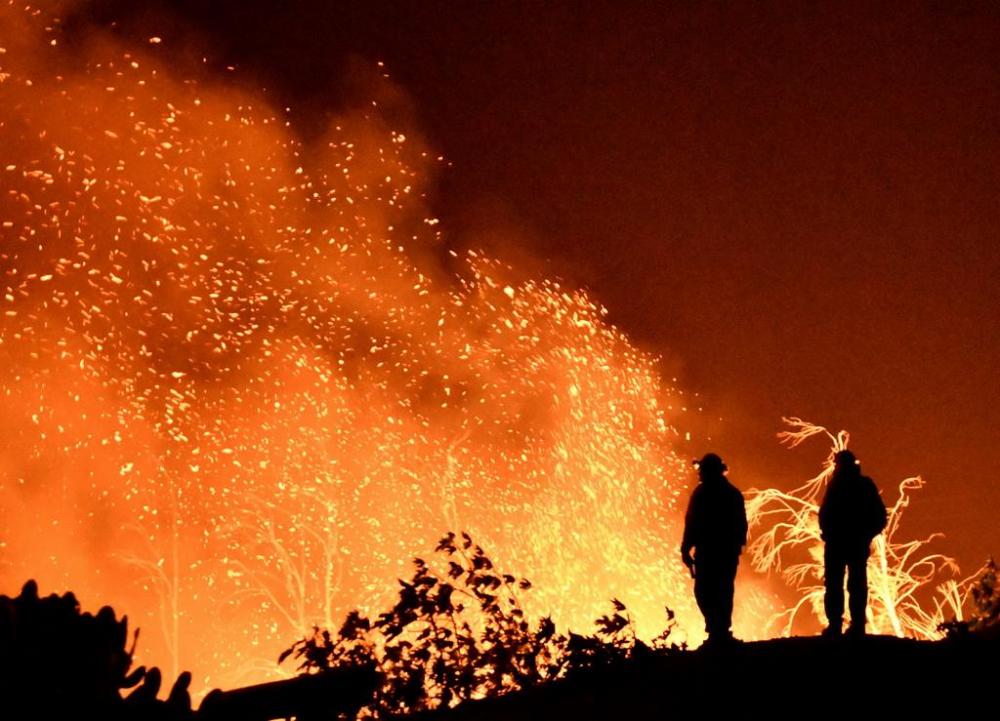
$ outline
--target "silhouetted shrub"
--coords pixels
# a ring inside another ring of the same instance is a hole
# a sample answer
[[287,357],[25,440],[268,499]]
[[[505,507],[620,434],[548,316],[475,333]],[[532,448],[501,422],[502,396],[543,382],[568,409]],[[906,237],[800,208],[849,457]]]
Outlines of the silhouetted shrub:
[[971,611],[968,618],[961,620],[954,618],[940,625],[939,629],[945,631],[950,638],[958,637],[974,633],[995,633],[1000,631],[1000,585],[998,585],[998,566],[992,556],[974,578],[975,579],[967,593],[967,602],[971,603]]
[[[159,669],[140,667],[129,673],[138,632],[133,635],[131,647],[127,648],[127,617],[117,618],[112,608],[105,606],[95,615],[81,613],[78,601],[72,593],[39,597],[36,582],[28,581],[17,597],[0,596],[0,707],[33,718],[168,719],[191,718],[190,698],[187,691],[191,674],[184,673],[177,680],[166,703],[155,699],[162,683]],[[121,691],[135,688],[124,700]]]
[[407,581],[401,580],[397,603],[373,621],[353,610],[336,634],[317,628],[312,636],[300,640],[280,654],[279,664],[290,657],[299,661],[299,670],[309,673],[349,667],[375,668],[381,680],[373,702],[361,715],[399,714],[455,705],[464,701],[489,697],[545,683],[579,671],[610,665],[638,656],[679,648],[668,640],[675,626],[674,614],[668,609],[668,626],[650,647],[638,639],[626,605],[614,599],[612,613],[596,620],[597,632],[592,636],[558,633],[551,618],[527,619],[518,596],[532,588],[529,580],[500,572],[468,534],[447,533],[435,550],[445,558],[446,570],[438,574],[421,558],[414,559],[414,575]]

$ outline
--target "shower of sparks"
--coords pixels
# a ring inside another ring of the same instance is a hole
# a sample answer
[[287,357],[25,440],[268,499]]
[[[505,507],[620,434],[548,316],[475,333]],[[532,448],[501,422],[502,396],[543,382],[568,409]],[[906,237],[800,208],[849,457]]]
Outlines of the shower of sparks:
[[[772,619],[772,624],[783,635],[790,635],[801,612],[808,608],[820,623],[826,623],[823,608],[823,546],[818,521],[818,511],[826,484],[833,473],[835,453],[848,447],[849,434],[842,430],[836,434],[798,418],[783,419],[790,429],[779,433],[779,439],[793,449],[813,436],[825,436],[830,443],[830,450],[820,473],[792,492],[769,489],[751,491],[748,495],[748,515],[752,525],[762,527],[750,547],[754,569],[763,572],[780,570],[785,580],[798,594],[798,600]],[[868,565],[869,597],[867,624],[870,632],[928,639],[940,638],[939,624],[953,618],[961,619],[972,579],[956,580],[959,570],[954,559],[939,553],[926,553],[926,546],[942,534],[918,540],[902,541],[898,539],[903,512],[909,504],[911,493],[925,485],[920,477],[911,477],[899,483],[897,500],[888,510],[888,527],[874,540]]]
[[[436,162],[417,142],[386,126],[372,108],[340,118],[320,142],[298,141],[287,118],[229,86],[178,80],[165,71],[168,44],[155,38],[140,52],[95,37],[66,46],[58,20],[13,4],[0,8],[0,287],[0,434],[0,584],[14,589],[26,578],[127,610],[142,628],[143,660],[192,671],[204,687],[256,681],[276,672],[275,654],[315,624],[332,625],[351,607],[369,611],[384,605],[412,555],[426,552],[445,530],[469,529],[504,565],[535,581],[532,612],[551,613],[560,624],[587,630],[613,595],[634,609],[641,634],[654,636],[667,602],[696,641],[701,626],[676,549],[679,536],[677,502],[691,473],[673,454],[684,399],[659,379],[654,359],[636,350],[585,294],[472,253],[449,259],[455,270],[442,270],[438,222],[425,209],[420,188]],[[750,616],[736,629],[749,638],[760,625]]]

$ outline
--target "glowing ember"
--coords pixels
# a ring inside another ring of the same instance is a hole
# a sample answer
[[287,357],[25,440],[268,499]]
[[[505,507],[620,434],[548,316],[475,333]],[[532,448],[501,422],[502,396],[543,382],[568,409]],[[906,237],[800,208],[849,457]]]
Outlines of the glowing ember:
[[[653,359],[635,350],[588,297],[550,280],[525,279],[503,264],[470,253],[446,273],[436,260],[437,220],[426,216],[419,189],[431,161],[416,144],[366,112],[340,119],[322,140],[306,145],[294,137],[288,121],[231,88],[176,81],[152,56],[95,42],[84,51],[66,49],[55,21],[10,5],[1,10],[0,107],[2,262],[0,521],[0,583],[10,590],[32,575],[47,589],[73,588],[81,597],[127,609],[143,629],[142,650],[172,673],[188,667],[205,687],[253,681],[277,672],[275,654],[315,624],[334,625],[349,608],[379,608],[414,554],[426,552],[446,529],[469,529],[505,566],[535,581],[534,611],[586,630],[615,594],[636,611],[641,633],[654,635],[667,601],[696,639],[702,622],[691,606],[689,581],[677,558],[677,500],[690,472],[673,456],[675,389],[661,386]],[[165,47],[152,37],[142,53]],[[736,630],[752,636],[752,617]]]

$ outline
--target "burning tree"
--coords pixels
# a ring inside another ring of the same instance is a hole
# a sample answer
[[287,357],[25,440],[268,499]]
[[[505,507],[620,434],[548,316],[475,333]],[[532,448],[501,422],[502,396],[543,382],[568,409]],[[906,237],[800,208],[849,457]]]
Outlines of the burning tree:
[[[748,494],[748,515],[751,525],[765,527],[750,545],[753,567],[760,572],[779,571],[787,583],[800,594],[798,601],[771,619],[782,635],[790,635],[796,620],[804,608],[809,608],[818,619],[823,619],[824,574],[823,543],[817,518],[822,493],[834,470],[834,454],[847,448],[850,437],[847,431],[831,432],[824,427],[793,417],[782,419],[790,429],[778,433],[779,440],[790,448],[795,448],[810,438],[822,435],[828,439],[831,447],[820,473],[789,493],[775,489],[751,490]],[[900,538],[900,524],[912,492],[923,487],[924,481],[918,476],[904,479],[899,485],[897,501],[888,509],[888,523],[884,532],[874,540],[868,565],[869,599],[867,625],[877,633],[932,639],[942,636],[941,624],[948,618],[962,618],[962,608],[967,602],[971,583],[979,574],[963,580],[955,580],[960,570],[954,559],[941,553],[927,552],[927,546],[942,534],[936,533],[922,539],[905,541]]]
[[425,194],[440,160],[367,103],[338,115],[322,133],[298,133],[292,111],[273,112],[267,98],[227,83],[195,83],[165,42],[123,47],[116,39],[79,45],[58,16],[66,3],[0,4],[1,264],[5,271],[0,301],[0,432],[6,441],[0,472],[0,580],[9,584],[31,570],[102,597],[138,579],[133,618],[142,618],[152,655],[166,654],[204,683],[235,684],[259,651],[351,607],[369,608],[386,601],[383,582],[398,576],[398,562],[443,526],[471,528],[540,583],[532,601],[563,623],[583,624],[599,613],[606,588],[622,588],[644,639],[657,633],[640,620],[654,616],[662,591],[677,597],[679,614],[694,626],[684,570],[669,547],[687,471],[675,453],[686,413],[682,393],[663,378],[656,358],[636,347],[587,293],[470,250],[439,259],[442,233]]

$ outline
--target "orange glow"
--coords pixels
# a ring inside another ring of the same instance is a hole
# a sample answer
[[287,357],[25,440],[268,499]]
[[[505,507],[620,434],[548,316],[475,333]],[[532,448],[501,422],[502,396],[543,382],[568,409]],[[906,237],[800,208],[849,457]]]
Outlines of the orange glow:
[[[284,118],[230,87],[176,80],[153,58],[94,38],[85,50],[62,48],[56,21],[9,6],[1,10],[0,107],[2,254],[0,509],[0,582],[7,591],[36,576],[43,591],[73,589],[89,605],[112,603],[143,629],[139,653],[171,673],[190,668],[202,688],[258,681],[277,673],[276,654],[315,624],[332,625],[351,607],[372,613],[386,603],[413,555],[426,553],[446,529],[468,529],[501,564],[535,582],[529,610],[586,632],[614,595],[633,608],[641,634],[656,635],[667,602],[696,642],[701,625],[677,551],[678,503],[691,471],[677,456],[680,392],[661,383],[654,359],[636,350],[587,295],[549,279],[527,278],[501,263],[470,252],[446,272],[432,259],[441,241],[437,223],[424,209],[421,190],[435,163],[418,144],[365,110],[339,119],[322,140],[303,145]],[[758,625],[749,611],[738,630],[749,637]]]
[[[170,42],[153,35],[137,51],[96,36],[67,48],[56,20],[39,11],[0,3],[0,511],[0,592],[14,592],[31,576],[45,593],[72,589],[90,609],[109,602],[142,629],[139,662],[160,665],[169,676],[189,668],[200,690],[262,681],[279,674],[277,654],[316,625],[334,627],[353,607],[372,615],[389,604],[414,555],[427,555],[444,532],[467,530],[500,566],[535,583],[525,610],[586,633],[615,596],[633,612],[640,636],[649,640],[662,630],[663,604],[671,606],[691,646],[703,637],[687,571],[679,560],[681,509],[694,475],[686,459],[704,448],[687,448],[684,393],[661,380],[656,358],[637,349],[587,293],[474,252],[446,254],[442,227],[423,197],[440,161],[409,133],[387,125],[374,104],[336,118],[322,137],[302,142],[287,115],[231,85],[177,78],[161,59]],[[963,600],[963,585],[948,581],[931,612],[912,596],[952,561],[893,540],[899,517],[919,479],[905,480],[873,573],[874,629],[926,635],[937,618]],[[796,547],[813,556],[783,569],[803,600],[781,617],[788,630],[799,608],[816,603],[814,508],[824,475],[791,494],[763,490],[749,501],[761,532],[752,545],[758,569],[778,568]],[[778,605],[767,581],[744,572],[737,584],[736,635],[760,639]],[[802,423],[786,437],[792,446],[825,429]]]

